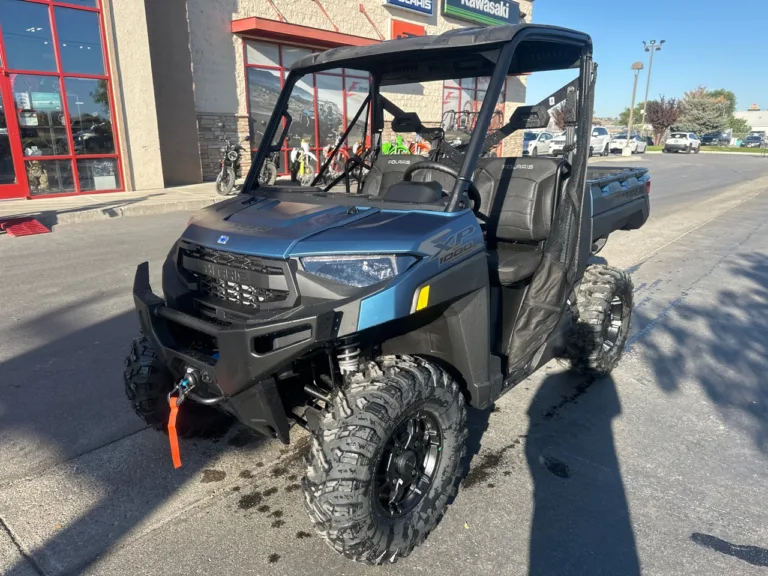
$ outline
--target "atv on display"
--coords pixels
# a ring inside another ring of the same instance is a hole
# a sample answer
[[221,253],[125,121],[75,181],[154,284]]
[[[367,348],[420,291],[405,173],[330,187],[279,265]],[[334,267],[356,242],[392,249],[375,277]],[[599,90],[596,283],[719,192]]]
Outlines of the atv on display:
[[[433,530],[456,493],[462,475],[467,437],[466,405],[485,409],[552,358],[562,358],[578,370],[601,374],[610,372],[620,359],[630,325],[632,286],[626,272],[606,266],[587,266],[593,246],[592,195],[624,194],[623,177],[644,190],[643,169],[618,178],[613,170],[605,187],[586,185],[588,141],[574,135],[590,135],[596,69],[588,34],[539,24],[453,30],[441,35],[394,40],[364,47],[342,47],[305,57],[292,68],[276,106],[260,146],[241,193],[196,214],[163,266],[163,299],[151,292],[147,262],[138,266],[133,293],[144,335],[133,344],[125,372],[127,393],[138,414],[155,427],[164,428],[172,411],[176,432],[183,437],[221,426],[230,416],[287,444],[294,423],[309,432],[312,444],[303,485],[307,511],[317,530],[335,550],[355,560],[376,564],[406,556]],[[292,92],[302,76],[337,68],[358,69],[371,76],[370,92],[310,187],[260,185],[260,166],[280,147],[294,120],[288,111]],[[488,76],[487,92],[469,143],[462,152],[449,145],[441,128],[425,128],[416,114],[402,111],[380,93],[384,86]],[[577,78],[538,105],[518,107],[507,124],[489,134],[489,124],[507,76],[572,67]],[[551,107],[568,102],[566,151],[563,158],[492,158],[486,154],[515,131],[546,127]],[[321,189],[329,164],[361,117],[372,134],[372,161],[350,156],[344,171]],[[380,154],[386,111],[396,133],[416,133],[433,143],[429,156]],[[626,216],[617,227],[636,228],[647,219],[647,200],[641,220]],[[368,175],[351,190],[350,177],[364,168]],[[600,240],[615,228],[606,224]]]

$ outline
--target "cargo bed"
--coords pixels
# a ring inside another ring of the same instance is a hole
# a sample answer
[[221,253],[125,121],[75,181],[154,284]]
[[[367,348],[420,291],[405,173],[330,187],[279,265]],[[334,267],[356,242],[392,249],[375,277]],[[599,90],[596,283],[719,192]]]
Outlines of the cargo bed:
[[586,185],[591,189],[593,221],[593,241],[605,238],[612,232],[619,230],[634,230],[639,228],[647,221],[650,211],[650,176],[648,168],[630,167],[588,166],[587,177]]

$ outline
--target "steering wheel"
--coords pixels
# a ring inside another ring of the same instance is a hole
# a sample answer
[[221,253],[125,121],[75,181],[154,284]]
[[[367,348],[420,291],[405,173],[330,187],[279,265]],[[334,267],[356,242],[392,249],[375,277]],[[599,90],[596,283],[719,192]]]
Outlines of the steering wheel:
[[[403,175],[403,181],[411,182],[413,173],[420,170],[434,170],[448,175],[458,180],[459,176],[458,172],[454,169],[438,162],[430,160],[423,161],[411,164],[405,171]],[[473,182],[469,181],[467,193],[472,203],[471,209],[475,214],[479,211],[481,204],[481,196]]]

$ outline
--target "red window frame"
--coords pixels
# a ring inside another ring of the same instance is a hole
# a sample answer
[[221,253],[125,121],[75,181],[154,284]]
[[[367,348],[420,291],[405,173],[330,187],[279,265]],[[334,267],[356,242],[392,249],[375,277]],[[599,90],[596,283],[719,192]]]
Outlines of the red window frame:
[[[328,49],[297,43],[267,41],[253,38],[242,38],[242,51],[245,70],[246,105],[249,124],[251,119],[250,98],[250,87],[248,79],[248,69],[252,68],[278,72],[281,90],[284,86],[285,78],[289,71],[283,64],[283,47],[307,49],[312,52],[322,51]],[[347,80],[352,82],[362,80],[370,83],[370,76],[366,75],[349,74],[345,68],[341,73],[333,72],[321,72],[312,74],[312,86],[314,99],[313,103],[314,109],[314,145],[310,149],[318,159],[316,170],[322,166],[322,151],[324,146],[320,146],[320,139],[317,76],[328,76],[342,79],[342,114],[344,131],[348,126],[347,103],[349,95],[357,92],[347,92]],[[278,48],[278,66],[272,66],[264,64],[249,64],[247,56],[247,46],[249,42],[272,45]],[[282,176],[289,174],[288,154],[293,147],[289,145],[281,149],[282,156],[280,167]],[[259,148],[253,148],[252,153],[256,152]]]
[[[62,112],[66,120],[65,125],[69,154],[26,157],[22,155],[16,163],[17,178],[26,184],[27,197],[33,199],[52,197],[62,197],[85,194],[95,194],[115,192],[124,190],[122,159],[118,129],[115,112],[111,69],[107,47],[107,41],[101,0],[96,0],[96,7],[90,7],[59,0],[22,0],[28,3],[47,6],[55,60],[57,71],[53,72],[8,68],[3,68],[9,88],[12,88],[9,76],[18,74],[25,75],[50,76],[58,78],[62,104]],[[75,154],[74,143],[65,82],[67,78],[101,80],[106,80],[109,99],[110,115],[115,152],[110,154]],[[97,13],[105,74],[101,75],[63,72],[55,13],[55,8],[65,8]],[[71,165],[75,191],[71,192],[53,192],[30,197],[26,169],[26,162],[31,160],[54,160],[69,161]],[[105,190],[81,190],[77,160],[114,159],[116,163],[117,188]],[[8,66],[2,32],[0,28],[0,57],[3,66]],[[13,98],[12,112],[18,115]],[[12,110],[6,105],[7,110]]]
[[[443,100],[441,118],[446,112],[445,106],[447,102],[446,93],[458,93],[457,104],[457,112],[461,113],[463,109],[463,102],[472,101],[471,111],[478,112],[484,100],[478,100],[479,93],[487,94],[487,90],[483,90],[478,87],[479,78],[471,78],[472,82],[472,87],[466,87],[462,86],[462,81],[468,79],[458,80],[453,80],[456,86],[449,86],[445,81],[443,85]],[[497,111],[500,106],[506,106],[506,81],[501,92],[501,99],[496,105]],[[503,142],[497,146],[497,156],[503,155]],[[502,107],[502,117],[506,110]],[[490,129],[494,129],[493,122],[493,118]]]

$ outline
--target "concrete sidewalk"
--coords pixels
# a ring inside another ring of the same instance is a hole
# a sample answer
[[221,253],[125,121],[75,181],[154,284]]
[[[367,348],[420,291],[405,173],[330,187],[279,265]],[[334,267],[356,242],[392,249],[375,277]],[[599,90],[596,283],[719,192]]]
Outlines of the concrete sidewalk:
[[63,197],[52,197],[29,200],[16,200],[0,201],[0,219],[24,216],[34,216],[47,226],[117,218],[125,216],[136,216],[181,211],[194,211],[226,198],[216,194],[214,182],[205,182],[199,184],[161,189],[126,192],[91,194]]

